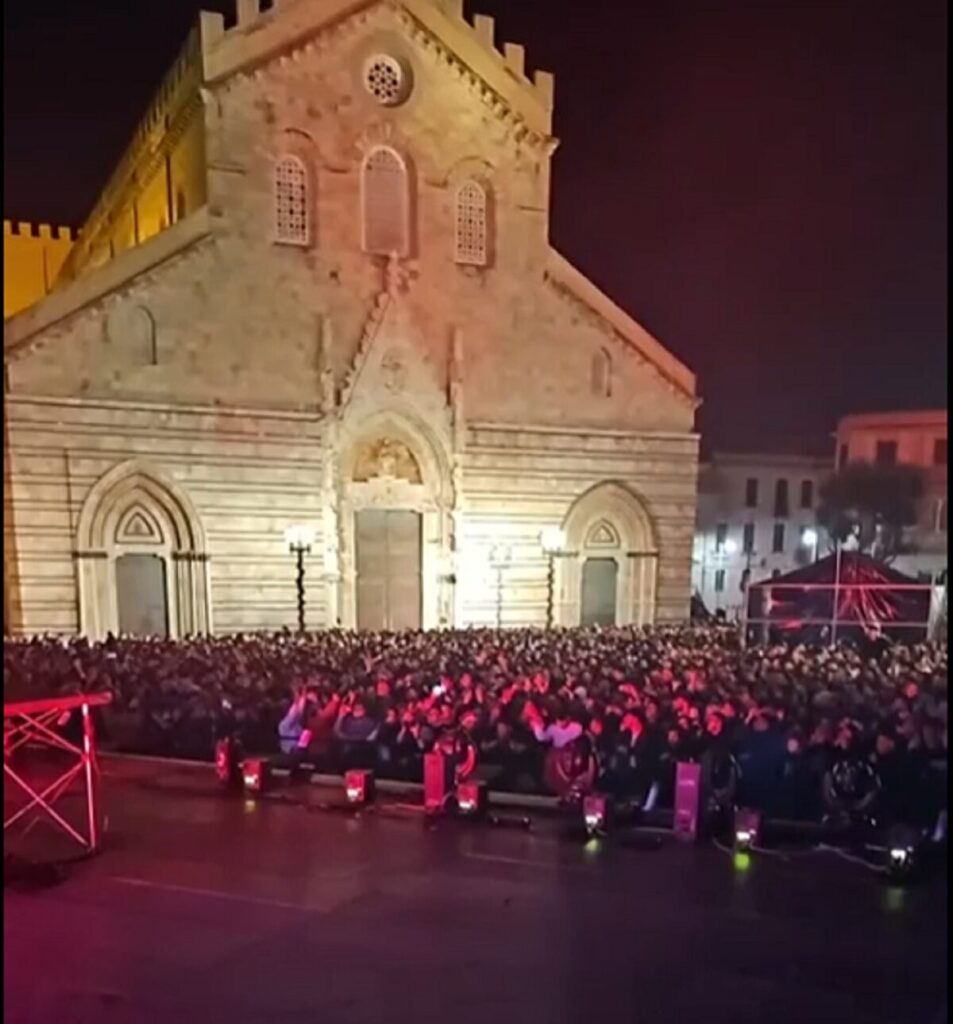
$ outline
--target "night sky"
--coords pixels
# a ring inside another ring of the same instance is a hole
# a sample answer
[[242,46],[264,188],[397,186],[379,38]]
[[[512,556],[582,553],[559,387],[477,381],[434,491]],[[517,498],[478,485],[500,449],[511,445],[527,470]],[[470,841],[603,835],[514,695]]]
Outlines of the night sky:
[[[557,73],[557,134],[563,142],[555,158],[553,236],[554,244],[697,373],[704,402],[700,422],[708,442],[749,448],[799,438],[824,441],[838,415],[851,411],[946,406],[946,5],[944,0],[831,0],[821,3],[744,0],[714,4],[706,0],[477,0],[468,7],[497,17],[497,39],[524,43],[528,65]],[[232,5],[211,0],[5,0],[4,215],[9,218],[79,225],[201,6],[228,11]]]

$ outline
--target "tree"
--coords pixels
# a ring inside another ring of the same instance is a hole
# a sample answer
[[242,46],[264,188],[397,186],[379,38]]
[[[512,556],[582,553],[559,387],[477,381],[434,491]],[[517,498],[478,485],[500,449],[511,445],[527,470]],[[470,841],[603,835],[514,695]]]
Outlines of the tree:
[[918,468],[905,465],[884,466],[865,462],[852,462],[823,482],[819,494],[818,520],[833,540],[843,543],[850,537],[856,537],[859,549],[881,559],[888,560],[903,550],[903,529],[916,524],[917,506],[923,495],[924,485],[922,473]]

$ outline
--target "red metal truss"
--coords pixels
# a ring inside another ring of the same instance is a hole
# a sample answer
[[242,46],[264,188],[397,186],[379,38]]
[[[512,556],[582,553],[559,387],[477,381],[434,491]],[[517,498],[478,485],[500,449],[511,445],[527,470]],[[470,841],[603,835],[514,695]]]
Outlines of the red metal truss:
[[[4,703],[4,776],[29,798],[26,803],[4,818],[4,833],[34,809],[47,816],[88,852],[97,850],[101,841],[98,810],[98,774],[94,728],[90,708],[109,704],[112,698],[110,693],[74,694],[45,699]],[[62,751],[71,755],[71,764],[39,792],[12,764],[13,753],[27,745]],[[82,779],[86,804],[86,834],[73,826],[53,806],[78,777]],[[80,709],[83,725],[82,745],[73,743],[55,731],[54,727],[60,717]]]

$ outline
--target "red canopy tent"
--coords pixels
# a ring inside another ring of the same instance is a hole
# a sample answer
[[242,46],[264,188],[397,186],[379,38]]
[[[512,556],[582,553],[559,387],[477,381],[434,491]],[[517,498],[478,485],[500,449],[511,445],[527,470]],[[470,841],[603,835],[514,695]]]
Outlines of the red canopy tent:
[[749,635],[778,635],[791,638],[834,641],[839,637],[877,634],[910,641],[926,638],[930,617],[932,588],[862,553],[841,551],[787,574],[752,584],[747,594],[746,619]]

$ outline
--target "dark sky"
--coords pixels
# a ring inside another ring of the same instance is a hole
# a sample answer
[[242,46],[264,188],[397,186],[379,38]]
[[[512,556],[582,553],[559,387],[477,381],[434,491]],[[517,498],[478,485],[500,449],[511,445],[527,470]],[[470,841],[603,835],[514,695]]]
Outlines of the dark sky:
[[[749,445],[799,436],[824,438],[838,415],[851,411],[946,405],[946,0],[829,0],[820,4],[774,0],[475,0],[469,7],[497,16],[498,46],[508,39],[526,45],[528,67],[543,67],[557,74],[557,133],[562,141],[555,165],[552,239],[558,247],[697,373],[704,402],[700,422],[708,440],[720,445]],[[232,5],[208,0],[5,0],[4,216],[80,224],[200,6],[229,11]]]

